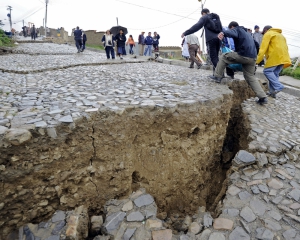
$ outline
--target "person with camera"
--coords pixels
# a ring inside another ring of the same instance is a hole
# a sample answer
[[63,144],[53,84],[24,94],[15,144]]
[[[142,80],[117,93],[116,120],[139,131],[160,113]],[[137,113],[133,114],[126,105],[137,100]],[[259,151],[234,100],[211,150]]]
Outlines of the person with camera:
[[106,50],[107,59],[110,59],[110,54],[113,60],[114,59],[115,59],[114,45],[115,39],[113,35],[111,34],[110,30],[107,30],[105,34],[103,35],[102,42],[104,44],[105,52]]

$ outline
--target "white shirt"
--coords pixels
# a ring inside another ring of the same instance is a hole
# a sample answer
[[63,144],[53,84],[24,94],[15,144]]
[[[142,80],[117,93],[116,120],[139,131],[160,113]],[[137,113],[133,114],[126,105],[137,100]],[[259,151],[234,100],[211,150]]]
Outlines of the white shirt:
[[191,35],[186,36],[186,40],[188,44],[192,45],[196,45],[195,44],[199,46],[200,46],[200,44],[198,38],[195,34],[191,34]]

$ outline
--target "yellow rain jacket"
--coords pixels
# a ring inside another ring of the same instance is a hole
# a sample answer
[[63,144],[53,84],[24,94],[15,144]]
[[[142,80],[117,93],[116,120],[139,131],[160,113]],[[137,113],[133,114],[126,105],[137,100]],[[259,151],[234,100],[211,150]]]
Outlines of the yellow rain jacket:
[[281,34],[283,30],[279,29],[271,28],[265,33],[263,37],[261,46],[258,55],[256,63],[259,64],[263,59],[265,55],[267,61],[264,67],[264,68],[268,68],[284,64],[284,68],[291,66],[291,60],[289,55],[288,48],[285,37]]

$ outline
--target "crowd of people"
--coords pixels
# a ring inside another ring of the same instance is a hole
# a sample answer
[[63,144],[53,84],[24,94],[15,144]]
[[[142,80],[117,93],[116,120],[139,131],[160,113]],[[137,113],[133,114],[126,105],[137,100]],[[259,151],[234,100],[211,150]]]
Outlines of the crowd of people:
[[38,37],[40,33],[39,28],[36,28],[34,24],[32,27],[23,26],[22,29],[23,36],[26,37],[31,36],[31,39],[34,40],[37,38],[38,38]]
[[[276,99],[276,94],[283,90],[284,86],[279,81],[279,74],[283,68],[290,66],[291,62],[285,37],[282,34],[282,30],[269,26],[265,26],[262,32],[259,31],[259,25],[254,27],[254,34],[251,30],[239,25],[237,22],[233,21],[227,27],[223,27],[220,18],[217,14],[211,12],[207,8],[201,11],[202,18],[193,26],[184,32],[181,36],[184,40],[182,44],[183,46],[183,55],[186,59],[190,56],[191,62],[190,66],[192,69],[195,62],[200,69],[202,63],[196,57],[197,53],[201,52],[199,41],[197,37],[193,34],[204,27],[208,54],[213,66],[213,75],[209,77],[219,84],[225,76],[224,71],[226,68],[226,73],[230,78],[234,78],[234,72],[236,65],[240,65],[244,75],[245,79],[259,99],[257,102],[262,105],[268,103],[267,95]],[[269,83],[269,91],[266,95],[258,81],[255,77],[256,65],[264,66],[264,73]],[[225,49],[219,58],[219,51]],[[263,61],[265,57],[266,62]]]

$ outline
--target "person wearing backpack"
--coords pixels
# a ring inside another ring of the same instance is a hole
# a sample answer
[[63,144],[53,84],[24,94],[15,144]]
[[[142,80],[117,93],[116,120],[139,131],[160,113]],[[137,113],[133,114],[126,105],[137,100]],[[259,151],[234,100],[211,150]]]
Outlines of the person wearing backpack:
[[213,65],[213,67],[214,71],[219,61],[219,57],[218,57],[221,45],[221,41],[219,40],[218,35],[222,30],[222,25],[220,19],[218,15],[214,13],[210,13],[209,9],[204,8],[201,12],[202,17],[200,19],[197,23],[188,30],[187,30],[181,35],[182,39],[183,37],[194,33],[198,31],[202,28],[204,27],[205,31],[205,33],[206,43],[209,50],[209,54],[211,61]]
[[151,32],[149,32],[147,37],[145,38],[144,42],[146,46],[145,53],[144,51],[144,56],[147,56],[148,53],[148,56],[151,56],[152,52],[153,39],[151,35]]

